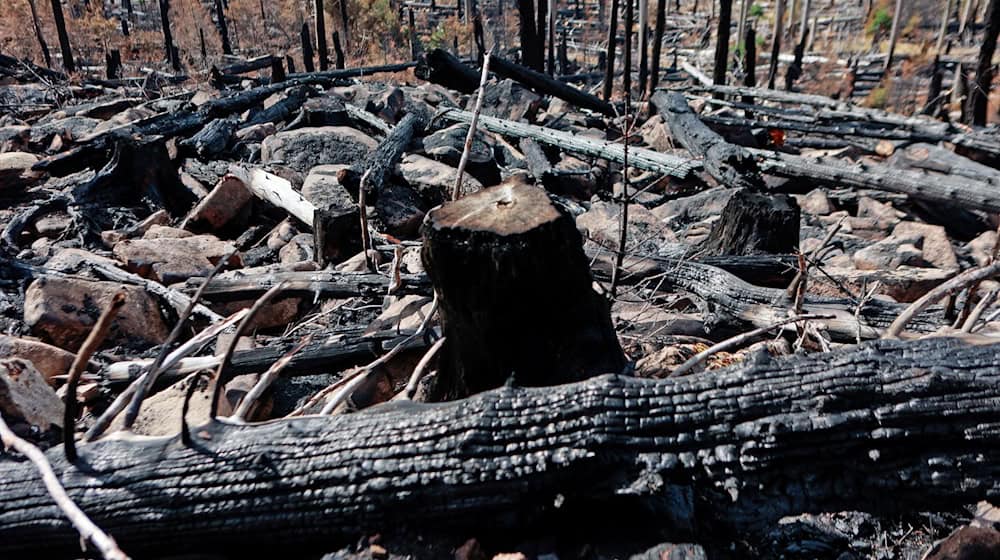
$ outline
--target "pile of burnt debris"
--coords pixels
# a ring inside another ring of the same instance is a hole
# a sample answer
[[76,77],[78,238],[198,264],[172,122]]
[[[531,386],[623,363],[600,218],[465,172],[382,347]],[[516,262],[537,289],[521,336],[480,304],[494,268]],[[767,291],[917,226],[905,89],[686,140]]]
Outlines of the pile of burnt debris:
[[[42,550],[79,557],[80,536],[63,512],[74,503],[126,552],[144,557],[194,551],[226,558],[275,546],[333,558],[737,558],[915,558],[960,526],[926,558],[957,558],[960,550],[998,550],[997,513],[985,500],[1000,498],[999,134],[920,116],[905,116],[805,94],[712,85],[696,71],[671,69],[661,90],[626,106],[495,56],[484,73],[437,49],[413,64],[293,74],[273,80],[219,80],[222,91],[159,79],[73,84],[36,72],[5,72],[0,123],[0,407],[10,451],[0,458],[0,550],[19,556]],[[54,500],[38,472],[10,443],[18,437],[42,447],[66,499]],[[92,554],[114,555],[89,533]]]

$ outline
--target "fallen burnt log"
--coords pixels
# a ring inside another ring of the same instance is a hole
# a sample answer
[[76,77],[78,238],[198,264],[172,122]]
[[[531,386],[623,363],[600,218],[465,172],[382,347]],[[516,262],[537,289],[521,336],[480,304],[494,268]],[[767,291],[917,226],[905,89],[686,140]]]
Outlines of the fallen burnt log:
[[759,164],[764,173],[796,180],[798,184],[808,180],[816,185],[839,188],[849,187],[902,193],[922,201],[957,205],[968,209],[981,210],[993,213],[1000,212],[1000,191],[992,184],[955,175],[946,176],[927,173],[920,173],[860,163],[851,166],[819,158],[813,159],[762,150],[752,150],[760,159]]
[[659,91],[652,96],[651,101],[655,105],[674,139],[694,155],[702,158],[705,170],[722,185],[735,188],[744,188],[756,191],[764,190],[765,185],[754,157],[746,148],[726,142],[720,135],[708,128],[690,108],[682,93]]
[[[202,298],[215,301],[243,300],[261,295],[275,286],[282,284],[282,293],[302,293],[330,298],[363,297],[382,297],[388,292],[391,280],[388,276],[372,273],[325,271],[294,271],[252,275],[240,273],[218,276],[212,279],[202,292]],[[412,275],[402,274],[398,285],[394,287],[393,295],[419,294],[426,295],[431,292],[430,282],[425,275]],[[203,278],[193,278],[182,284],[171,287],[193,294],[203,283]]]
[[[557,147],[569,153],[601,158],[618,163],[624,163],[625,157],[623,145],[617,142],[605,140],[599,140],[552,129],[488,116],[480,115],[478,123],[481,128],[491,132],[515,138],[529,138],[543,144]],[[699,162],[638,147],[631,147],[628,152],[628,162],[631,167],[684,179],[690,172],[698,167]],[[450,121],[468,124],[472,122],[472,112],[455,109],[448,109],[439,113],[436,117]]]
[[[659,288],[665,290],[680,289],[693,294],[710,304],[719,321],[735,321],[748,323],[758,327],[765,327],[787,318],[793,302],[785,290],[751,285],[723,270],[707,265],[683,261],[676,261],[672,264],[663,263],[665,271]],[[832,318],[816,320],[834,340],[852,341],[879,337],[908,306],[874,299],[863,303],[850,298],[836,298],[805,295],[802,309],[803,314],[832,315]],[[933,332],[946,325],[941,308],[933,308],[919,315],[908,325],[911,330],[922,333]]]
[[[532,389],[506,387],[452,403],[426,405],[399,403],[337,418],[309,417],[242,426],[219,421],[193,429],[189,447],[178,438],[110,438],[81,446],[77,464],[68,464],[60,447],[46,453],[70,497],[129,553],[253,549],[322,543],[404,524],[440,530],[474,523],[503,529],[530,525],[541,517],[600,512],[602,523],[647,525],[710,539],[723,527],[745,532],[760,530],[787,514],[851,509],[885,513],[961,504],[1000,497],[1000,345],[970,345],[956,339],[934,338],[911,342],[881,341],[844,351],[747,364],[706,373],[657,381],[606,375],[572,385]],[[7,460],[0,471],[0,550],[6,555],[74,553],[80,538],[48,496],[33,465]],[[617,507],[657,511],[655,515],[620,517],[607,514]]]

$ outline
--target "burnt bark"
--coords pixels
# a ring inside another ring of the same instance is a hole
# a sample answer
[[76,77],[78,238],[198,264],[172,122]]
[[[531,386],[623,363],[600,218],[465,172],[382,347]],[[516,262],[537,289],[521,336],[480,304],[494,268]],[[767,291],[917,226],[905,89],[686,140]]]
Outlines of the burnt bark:
[[708,254],[717,255],[790,254],[796,251],[799,245],[800,211],[797,202],[788,195],[781,194],[771,195],[741,189],[734,193],[727,203],[719,220],[714,225],[708,237],[702,245],[700,249]]
[[732,6],[732,0],[720,0],[718,28],[713,71],[713,83],[719,85],[724,85],[726,81],[726,73],[728,64],[729,46]]
[[316,39],[316,46],[319,58],[319,67],[321,71],[327,70],[329,65],[329,61],[326,36],[324,0],[314,0],[314,11]]
[[479,74],[472,68],[464,63],[451,53],[443,49],[438,48],[426,53],[419,62],[415,70],[415,74],[418,78],[435,83],[465,93],[472,93],[477,90],[480,78]]
[[620,0],[611,0],[611,7],[608,25],[607,40],[607,50],[605,68],[605,74],[602,91],[602,96],[605,101],[610,100],[613,89],[613,81],[615,73],[615,66],[617,39],[618,15]]
[[69,73],[73,73],[75,69],[74,59],[65,23],[61,0],[51,0],[51,4],[53,13],[53,18],[56,28],[60,46],[63,68]]
[[307,74],[315,71],[315,67],[313,59],[313,50],[312,41],[309,28],[307,23],[303,22],[300,33],[301,41],[304,70]]
[[[541,47],[539,43],[538,30],[535,23],[534,4],[533,0],[518,0],[519,30],[521,53],[521,60],[526,66],[538,71],[542,71]],[[539,0],[540,3],[546,0]]]
[[220,36],[223,54],[229,55],[233,54],[229,36],[228,28],[222,3],[222,0],[215,0],[216,24]]
[[[854,510],[887,513],[945,507],[1000,497],[1000,435],[996,394],[1000,379],[1000,346],[970,345],[956,339],[933,338],[916,341],[879,341],[854,349],[775,360],[763,359],[721,370],[666,380],[642,380],[609,375],[566,386],[532,389],[505,387],[455,403],[432,405],[392,404],[336,418],[315,416],[248,426],[218,422],[191,429],[192,445],[183,445],[178,437],[105,439],[79,447],[79,467],[68,464],[58,446],[46,454],[70,497],[130,554],[250,550],[329,543],[330,538],[350,539],[400,525],[440,529],[489,524],[498,529],[530,527],[540,516],[597,515],[608,523],[680,531],[704,542],[717,537],[719,529],[760,531],[784,516],[808,512]],[[32,464],[5,458],[0,473],[0,549],[6,557],[79,554],[79,536],[48,496]],[[608,513],[638,506],[657,513],[620,520]]]
[[667,3],[666,0],[657,0],[656,15],[651,58],[650,63],[649,90],[648,91],[650,97],[659,83],[660,63],[663,36],[665,29],[665,15]]
[[600,113],[609,116],[615,116],[615,111],[611,104],[589,93],[527,67],[515,64],[500,57],[491,57],[490,70],[499,76],[512,79],[532,89],[541,94],[557,97],[579,107]]
[[621,373],[626,362],[611,322],[608,302],[594,291],[587,259],[582,248],[582,239],[571,217],[550,200],[543,190],[526,184],[506,183],[462,198],[430,212],[424,226],[423,260],[438,296],[446,341],[441,349],[439,371],[431,390],[432,400],[456,399],[505,384],[512,376],[518,385],[537,386],[574,382],[604,373]]
[[992,59],[996,48],[998,35],[1000,31],[1000,0],[990,0],[986,12],[987,23],[982,44],[978,55],[975,82],[971,90],[968,101],[972,125],[984,126],[987,121],[987,115],[988,97],[991,90],[994,73]]

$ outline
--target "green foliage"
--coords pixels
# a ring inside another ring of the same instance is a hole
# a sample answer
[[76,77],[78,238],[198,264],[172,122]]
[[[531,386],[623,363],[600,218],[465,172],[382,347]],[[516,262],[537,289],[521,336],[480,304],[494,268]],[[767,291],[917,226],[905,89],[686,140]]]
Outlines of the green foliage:
[[430,49],[446,48],[448,39],[447,32],[442,23],[438,23],[437,27],[433,30],[428,39],[428,45]]
[[868,26],[867,30],[868,34],[881,35],[890,31],[892,23],[892,16],[887,9],[879,8],[874,14]]
[[873,88],[867,97],[866,102],[867,105],[872,108],[882,109],[887,106],[889,98],[889,88],[885,86]]
[[764,15],[764,8],[760,5],[755,3],[750,6],[748,13],[750,17],[759,18]]

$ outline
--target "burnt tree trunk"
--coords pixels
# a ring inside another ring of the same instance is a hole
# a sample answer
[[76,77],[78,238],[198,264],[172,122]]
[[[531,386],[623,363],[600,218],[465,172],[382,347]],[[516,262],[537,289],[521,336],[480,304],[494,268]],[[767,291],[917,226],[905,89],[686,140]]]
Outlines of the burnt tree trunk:
[[776,8],[773,32],[771,54],[768,77],[768,89],[774,89],[781,47],[781,40],[783,32],[784,18],[785,0],[776,0]]
[[61,51],[63,67],[67,73],[71,73],[75,71],[75,65],[71,47],[65,23],[62,7],[61,0],[51,0],[54,23],[56,27]]
[[713,227],[710,234],[700,248],[705,255],[745,255],[768,254],[790,254],[795,252],[799,245],[800,219],[800,210],[795,200],[788,195],[782,194],[771,195],[740,189],[734,193],[725,206],[720,219]]
[[[709,543],[723,530],[749,533],[769,529],[780,517],[808,512],[856,510],[887,514],[956,506],[1000,497],[1000,437],[996,391],[1000,378],[1000,347],[944,338],[911,341],[880,341],[829,353],[763,360],[691,376],[659,380],[604,376],[578,384],[540,389],[503,388],[456,403],[405,406],[402,402],[335,418],[315,416],[250,425],[216,422],[191,430],[192,443],[185,446],[178,437],[110,438],[79,446],[79,466],[68,464],[59,446],[46,454],[69,497],[128,552],[138,557],[190,552],[280,556],[290,546],[323,545],[405,525],[420,529],[482,528],[484,522],[499,530],[528,528],[544,517],[560,520],[595,518],[612,529],[667,529]],[[34,466],[5,456],[0,465],[0,553],[5,557],[80,556],[78,534],[49,497]]]
[[540,49],[538,42],[537,35],[538,35],[535,23],[534,4],[532,0],[518,0],[519,30],[521,53],[521,60],[524,65],[537,71],[542,69],[541,61],[539,57]]
[[180,63],[177,50],[174,45],[172,35],[169,13],[170,7],[169,0],[159,0],[160,15],[164,46],[167,59],[175,71],[179,71],[180,67]]
[[305,73],[315,72],[315,67],[313,59],[313,52],[312,41],[309,28],[307,23],[303,22],[300,33],[302,48],[302,54]]
[[721,0],[720,5],[717,38],[715,53],[713,73],[713,83],[717,85],[724,85],[726,82],[726,74],[728,62],[732,4],[732,0]]
[[438,296],[446,341],[442,349],[439,371],[431,391],[433,401],[456,399],[503,385],[513,377],[513,383],[520,386],[542,386],[578,381],[600,374],[622,372],[626,362],[611,322],[608,302],[593,290],[588,261],[582,249],[582,239],[570,215],[555,205],[543,190],[526,184],[506,183],[451,202],[431,212],[424,224],[423,260]]
[[994,74],[992,60],[997,43],[998,33],[1000,33],[1000,0],[990,0],[986,13],[986,27],[982,44],[978,56],[975,82],[971,90],[968,101],[972,124],[982,126],[986,125],[987,117],[988,98]]
[[649,37],[648,30],[648,0],[639,0],[638,9],[638,43],[639,57],[638,80],[639,84],[638,91],[640,98],[647,91],[648,81],[648,41]]
[[347,7],[347,0],[339,0],[338,2],[340,11],[343,35],[344,48],[349,48],[350,40],[350,36],[349,19]]
[[602,92],[602,96],[605,101],[610,100],[613,89],[613,82],[615,71],[615,65],[617,38],[617,29],[618,13],[620,0],[611,0],[611,7],[608,25],[607,42],[607,49],[605,69],[605,74]]
[[660,65],[660,61],[662,50],[662,42],[665,29],[665,15],[667,4],[666,0],[657,0],[655,28],[654,31],[649,76],[649,89],[648,91],[650,98],[655,90],[659,81]]
[[215,0],[215,8],[217,21],[216,24],[220,37],[222,46],[223,54],[229,55],[233,54],[232,48],[228,32],[228,28],[222,3],[222,0]]
[[[745,48],[745,58],[746,74],[744,78],[744,86],[752,88],[756,86],[756,33],[753,25],[749,25],[746,29],[744,42]],[[742,98],[742,102],[749,105],[754,104],[754,97],[745,95]],[[745,116],[749,118],[753,118],[753,114],[745,111]]]
[[890,37],[886,59],[883,69],[884,73],[888,74],[892,66],[896,46],[900,29],[903,1],[897,0],[895,2],[894,14],[891,27]]
[[545,73],[545,64],[546,32],[548,12],[548,0],[535,0],[535,7],[537,12],[537,16],[535,25],[536,33],[536,46],[538,50],[537,55],[538,64],[537,71]]
[[314,5],[315,30],[316,34],[316,47],[318,52],[319,62],[319,67],[321,71],[327,70],[329,65],[329,59],[326,38],[325,21],[324,0],[315,0]]
[[[415,74],[418,78],[444,86],[467,94],[475,92],[478,88],[480,76],[474,69],[463,63],[453,54],[443,49],[437,48],[426,53],[419,62],[415,70]],[[492,66],[495,60],[495,56],[491,61]]]
[[[335,53],[335,65],[337,69],[345,69],[345,55],[341,43],[339,31],[334,31],[332,35],[332,40]],[[290,72],[294,72],[291,69]]]
[[28,0],[29,8],[31,13],[33,28],[45,61],[46,67],[51,68],[52,64],[51,55],[41,29],[35,0]]
[[611,104],[583,90],[526,67],[515,64],[500,57],[491,57],[490,70],[501,77],[512,79],[532,89],[541,94],[557,97],[579,107],[600,113],[609,116],[615,116],[615,111]]
[[623,90],[626,100],[631,100],[631,82],[632,60],[632,39],[633,17],[633,0],[624,0],[625,4],[624,23],[624,28],[623,33],[624,37],[623,52]]

